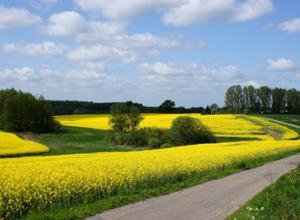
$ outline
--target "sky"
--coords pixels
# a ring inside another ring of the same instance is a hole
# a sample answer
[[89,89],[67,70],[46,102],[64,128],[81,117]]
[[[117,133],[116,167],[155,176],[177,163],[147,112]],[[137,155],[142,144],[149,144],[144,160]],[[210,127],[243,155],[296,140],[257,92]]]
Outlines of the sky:
[[294,0],[145,0],[19,0],[0,0],[0,89],[12,87],[43,96],[48,99],[93,101],[97,102],[114,102],[130,100],[152,106],[158,105],[166,99],[174,100],[177,106],[204,106],[214,103],[223,106],[225,90],[233,84],[260,86],[267,85],[271,87],[293,88],[300,89],[300,1]]

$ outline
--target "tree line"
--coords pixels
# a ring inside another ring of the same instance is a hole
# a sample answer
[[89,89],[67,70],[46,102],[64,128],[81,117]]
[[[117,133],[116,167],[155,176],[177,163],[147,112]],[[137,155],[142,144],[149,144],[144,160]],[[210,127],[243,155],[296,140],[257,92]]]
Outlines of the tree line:
[[300,114],[300,91],[296,90],[295,88],[291,89],[275,88],[271,88],[267,86],[263,86],[256,88],[251,85],[242,87],[241,85],[233,85],[227,89],[225,96],[225,108],[227,112],[235,113],[258,114],[268,114],[272,113],[277,114],[281,114],[285,113],[290,114]]
[[0,130],[10,131],[17,132],[27,131],[40,133],[44,133],[53,131],[58,129],[59,125],[52,116],[51,106],[46,102],[42,96],[38,98],[35,97],[29,93],[25,93],[14,89],[9,89],[5,90],[0,90]]
[[[52,106],[53,112],[56,115],[79,114],[109,114],[111,106],[118,103],[113,102],[103,103],[90,102],[82,101],[57,100],[48,100],[48,103]],[[137,108],[144,113],[200,113],[204,114],[206,113],[210,113],[211,109],[210,106],[205,107],[193,107],[189,108],[181,107],[177,107],[174,101],[170,100],[166,100],[158,106],[144,106],[143,104],[137,103],[130,101],[124,102],[122,103],[129,106],[133,106]],[[214,103],[212,110],[215,110],[217,106]]]

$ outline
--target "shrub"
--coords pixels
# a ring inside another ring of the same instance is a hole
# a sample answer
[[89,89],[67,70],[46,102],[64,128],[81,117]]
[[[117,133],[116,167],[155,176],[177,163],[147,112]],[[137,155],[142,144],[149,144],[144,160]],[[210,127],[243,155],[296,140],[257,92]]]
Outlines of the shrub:
[[148,146],[151,148],[159,148],[162,144],[162,143],[160,139],[156,137],[151,137],[153,138],[149,138],[148,142]]
[[173,120],[172,126],[169,133],[170,137],[171,143],[175,145],[187,145],[191,144],[204,143],[215,142],[215,138],[214,137],[207,127],[206,127],[198,120],[194,118],[186,116],[180,116]]
[[156,128],[143,128],[138,130],[127,132],[114,132],[111,134],[110,141],[115,144],[132,146],[139,147],[143,147],[148,146],[152,148],[157,148],[168,141],[168,134],[167,130]]
[[186,116],[182,116],[175,119],[170,130],[157,128],[142,128],[137,130],[125,132],[113,132],[110,139],[114,144],[131,146],[140,147],[144,147],[146,146],[151,148],[170,147],[176,145],[186,145],[191,144],[204,143],[215,142],[215,138],[205,126],[201,124],[199,120]]

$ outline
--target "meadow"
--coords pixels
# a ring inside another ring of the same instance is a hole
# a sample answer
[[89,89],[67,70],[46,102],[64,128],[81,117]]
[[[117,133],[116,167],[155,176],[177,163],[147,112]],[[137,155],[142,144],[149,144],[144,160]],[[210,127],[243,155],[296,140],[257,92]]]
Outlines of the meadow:
[[[111,152],[49,156],[39,156],[4,159],[0,159],[0,216],[13,219],[39,210],[62,208],[80,204],[86,204],[109,199],[117,195],[132,195],[137,192],[145,191],[186,181],[197,176],[194,185],[202,181],[205,175],[215,178],[239,170],[247,168],[300,151],[300,140],[296,140],[299,136],[295,131],[262,118],[237,115],[213,115],[205,116],[198,114],[189,114],[199,119],[218,137],[243,137],[253,138],[257,140],[193,145],[153,150],[144,150],[125,152]],[[76,140],[76,126],[88,129],[109,129],[108,122],[108,115],[73,115],[71,116],[57,116],[56,119],[66,126],[74,126],[75,134],[67,139]],[[172,114],[145,114],[141,127],[155,126],[165,128],[169,127],[173,119],[180,115]],[[87,143],[91,144],[93,139],[96,138],[96,133],[92,133]],[[130,196],[126,196],[121,204],[131,201]],[[101,211],[104,207],[100,205],[95,208],[94,212]],[[79,148],[84,147],[84,141],[80,141]],[[109,205],[105,204],[107,209],[119,203]],[[149,197],[149,192],[145,196],[138,199]],[[98,148],[93,151],[102,150]],[[166,189],[159,192],[164,193]],[[48,138],[44,136],[44,141]]]

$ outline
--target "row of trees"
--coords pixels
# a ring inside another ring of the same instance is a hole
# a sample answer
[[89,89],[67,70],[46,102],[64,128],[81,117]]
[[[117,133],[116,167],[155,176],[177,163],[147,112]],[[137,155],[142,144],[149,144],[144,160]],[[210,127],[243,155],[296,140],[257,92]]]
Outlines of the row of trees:
[[40,133],[50,132],[55,130],[59,128],[59,124],[53,119],[50,105],[41,97],[37,99],[37,98],[28,93],[24,93],[20,91],[16,91],[15,89],[9,89],[7,90],[0,90],[0,130],[12,131],[15,132],[28,131]]
[[[49,103],[52,107],[53,111],[55,115],[79,114],[106,114],[110,112],[111,105],[118,104],[113,102],[101,103],[82,101],[57,100],[48,100]],[[152,112],[152,107],[147,107],[139,103],[135,103],[131,101],[127,101],[129,102],[123,102],[129,106],[134,106],[138,108],[143,112],[147,113],[148,112]]]
[[[78,114],[109,114],[111,106],[118,103],[110,102],[112,103],[97,103],[93,102],[75,101],[58,101],[60,100],[52,101],[50,99],[49,103],[52,107],[53,111],[55,115]],[[149,106],[145,106],[142,104],[129,101],[123,103],[129,106],[134,106],[144,113],[202,113],[202,114],[211,112],[210,107],[190,107],[192,108],[178,107],[176,106],[174,101],[170,100],[165,100],[162,104],[156,107]]]
[[272,113],[279,114],[283,113],[296,114],[300,114],[300,91],[295,89],[291,89],[287,90],[282,88],[271,88],[267,86],[264,86],[257,88],[251,85],[242,87],[241,85],[233,85],[227,89],[225,97],[225,106],[228,112],[239,113]]

